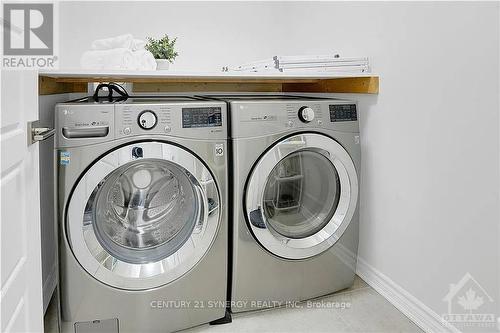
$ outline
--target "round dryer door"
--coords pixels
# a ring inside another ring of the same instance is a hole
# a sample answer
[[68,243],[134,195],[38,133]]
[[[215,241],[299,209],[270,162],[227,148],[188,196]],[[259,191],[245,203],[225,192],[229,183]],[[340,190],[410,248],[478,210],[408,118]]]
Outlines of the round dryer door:
[[100,281],[114,287],[132,290],[150,289],[168,283],[178,278],[194,267],[208,250],[218,231],[220,213],[219,208],[220,196],[212,174],[198,158],[186,150],[173,145],[157,142],[142,142],[122,147],[107,154],[94,163],[84,174],[76,186],[69,202],[66,219],[67,237],[75,257],[87,272]]
[[287,259],[305,259],[321,253],[336,243],[349,224],[356,209],[358,194],[358,179],[354,164],[348,153],[338,142],[324,135],[310,133],[293,136],[280,141],[264,154],[253,169],[247,185],[245,202],[247,219],[254,235],[260,244],[271,253]]

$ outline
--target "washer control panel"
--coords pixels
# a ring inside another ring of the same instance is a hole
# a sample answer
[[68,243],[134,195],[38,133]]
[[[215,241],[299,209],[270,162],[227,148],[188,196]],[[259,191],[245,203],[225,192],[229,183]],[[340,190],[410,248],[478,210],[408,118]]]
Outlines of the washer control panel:
[[115,129],[116,137],[125,137],[145,135],[167,135],[198,138],[203,136],[221,138],[227,133],[223,122],[225,118],[226,110],[224,102],[204,102],[162,103],[160,101],[155,103],[115,104]]
[[221,107],[188,107],[186,108],[182,108],[182,127],[185,128],[215,127],[219,127],[222,126],[222,111]]
[[140,113],[138,117],[138,123],[141,128],[147,130],[149,130],[155,127],[158,121],[157,115],[151,110],[145,110],[141,112]]
[[[174,96],[170,98],[138,98],[112,103],[96,103],[91,99],[85,99],[57,104],[55,110],[56,143],[57,147],[73,147],[109,141],[117,139],[137,137],[138,140],[150,138],[159,139],[170,137],[175,137],[200,140],[227,140],[227,134],[227,106],[225,102],[219,101],[207,101]],[[137,152],[137,157],[141,154]]]
[[117,137],[128,136],[152,134],[166,134],[170,132],[172,106],[167,104],[161,104],[115,104],[115,125]]

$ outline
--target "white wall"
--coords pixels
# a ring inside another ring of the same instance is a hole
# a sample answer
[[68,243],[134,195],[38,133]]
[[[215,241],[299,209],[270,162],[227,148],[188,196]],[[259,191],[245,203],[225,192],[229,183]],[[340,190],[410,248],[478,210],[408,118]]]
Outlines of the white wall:
[[499,224],[499,3],[295,3],[155,3],[61,4],[61,64],[65,67],[77,67],[80,55],[93,39],[129,32],[141,38],[147,35],[160,36],[164,31],[179,38],[179,57],[173,69],[218,70],[221,66],[254,60],[278,54],[306,54],[339,52],[343,55],[370,56],[374,71],[381,75],[380,95],[376,96],[352,96],[360,100],[363,157],[360,243],[359,254],[364,261],[402,287],[438,314],[444,313],[447,305],[442,301],[450,283],[455,283],[469,271],[495,299],[500,299],[499,282],[500,229]]

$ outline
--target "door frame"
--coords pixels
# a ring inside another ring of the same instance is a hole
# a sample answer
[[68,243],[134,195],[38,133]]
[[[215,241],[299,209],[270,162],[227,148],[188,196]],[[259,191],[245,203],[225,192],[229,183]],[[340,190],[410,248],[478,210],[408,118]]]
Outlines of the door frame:
[[[247,224],[254,237],[264,249],[279,257],[294,260],[307,259],[326,251],[338,241],[348,226],[356,210],[359,190],[358,185],[358,177],[354,163],[349,154],[342,145],[332,138],[324,134],[307,132],[295,134],[279,140],[270,147],[256,162],[247,180],[243,200],[244,212]],[[337,171],[340,183],[340,195],[337,207],[329,222],[321,229],[312,235],[302,238],[290,238],[276,232],[267,222],[262,208],[265,189],[269,176],[276,165],[291,154],[302,151],[314,151],[328,158]],[[280,154],[280,149],[288,151],[284,154]]]
[[[174,281],[192,269],[203,257],[209,250],[218,233],[221,217],[221,206],[220,191],[212,173],[199,157],[193,153],[174,144],[158,141],[144,141],[142,142],[130,142],[106,153],[98,159],[84,171],[77,181],[68,199],[64,225],[66,230],[65,235],[74,256],[81,266],[93,277],[99,281],[113,287],[126,290],[144,290],[158,287]],[[137,159],[133,157],[132,151],[137,147],[142,148],[143,155],[142,159],[162,159],[176,164],[189,172],[201,186],[199,195],[202,199],[202,217],[195,226],[188,240],[176,251],[167,257],[155,262],[140,264],[132,264],[113,257],[105,249],[97,239],[93,225],[84,225],[84,213],[85,207],[94,189],[102,180],[119,167]],[[210,186],[216,194],[214,209],[209,209],[207,189]]]

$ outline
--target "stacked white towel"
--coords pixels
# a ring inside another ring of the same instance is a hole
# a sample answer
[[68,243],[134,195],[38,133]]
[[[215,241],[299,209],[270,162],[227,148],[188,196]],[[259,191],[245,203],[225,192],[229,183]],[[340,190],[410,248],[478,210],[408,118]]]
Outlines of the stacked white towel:
[[127,34],[114,37],[96,40],[92,42],[91,47],[92,50],[106,50],[118,48],[124,48],[129,49],[133,51],[144,49],[145,43],[143,40],[138,39],[134,39],[131,34]]
[[80,61],[82,68],[88,69],[111,70],[156,70],[156,62],[153,55],[148,51],[144,49],[145,43],[143,40],[136,39],[130,34],[127,34],[114,37],[96,40],[91,43],[91,50],[84,52]]

